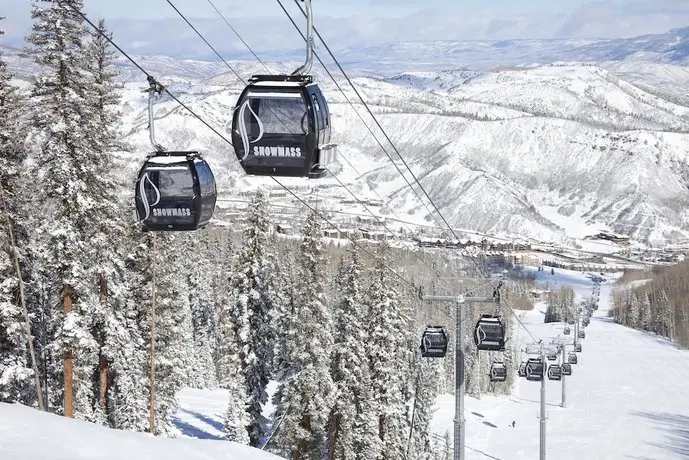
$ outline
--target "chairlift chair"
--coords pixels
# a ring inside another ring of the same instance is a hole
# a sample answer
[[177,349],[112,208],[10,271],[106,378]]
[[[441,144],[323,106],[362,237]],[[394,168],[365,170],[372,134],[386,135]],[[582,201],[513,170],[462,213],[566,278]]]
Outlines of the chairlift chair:
[[505,331],[504,326],[499,317],[491,315],[483,314],[476,324],[474,332],[474,339],[477,349],[483,351],[505,351]]
[[443,358],[446,356],[448,345],[448,338],[444,328],[441,326],[427,326],[422,335],[420,348],[422,357],[433,358]]
[[505,364],[501,362],[495,362],[491,365],[490,374],[490,382],[505,382],[507,375],[507,369]]
[[549,366],[548,371],[548,379],[558,381],[562,379],[562,369],[560,365],[558,364],[553,364]]

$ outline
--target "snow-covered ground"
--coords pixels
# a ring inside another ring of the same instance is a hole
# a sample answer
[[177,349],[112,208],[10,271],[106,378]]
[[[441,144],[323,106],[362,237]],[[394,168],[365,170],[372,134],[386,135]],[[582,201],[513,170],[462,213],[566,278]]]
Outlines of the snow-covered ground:
[[[582,343],[582,352],[571,376],[566,379],[567,407],[561,408],[561,382],[547,381],[547,458],[563,460],[584,458],[588,460],[638,459],[657,460],[689,458],[689,397],[686,392],[689,375],[689,351],[679,349],[665,340],[615,324],[607,315],[613,279],[607,274],[608,281],[601,286],[599,310],[595,312]],[[538,413],[540,384],[520,379],[509,397],[484,396],[479,400],[467,397],[466,403],[467,437],[467,459],[531,460],[538,457],[539,427]],[[223,391],[184,390],[179,395],[182,408],[177,415],[177,424],[185,435],[216,439],[221,435],[222,418],[227,398]],[[578,300],[591,294],[593,283],[585,274],[555,268],[555,275],[531,268],[539,282],[546,283],[552,291],[568,285],[576,292]],[[522,321],[531,333],[546,341],[561,334],[563,325],[559,323],[543,324],[545,305],[541,303],[531,312],[519,312]],[[453,395],[443,395],[438,398],[432,429],[438,437],[453,429],[454,401]],[[521,327],[517,339],[524,346],[533,340]],[[517,423],[515,429],[510,426],[513,420]]]
[[185,438],[175,439],[156,438],[146,434],[115,430],[90,423],[66,418],[19,405],[0,403],[0,459],[7,460],[202,460],[277,460],[279,457],[236,443]]
[[[608,280],[601,288],[599,308],[594,314],[572,375],[566,379],[567,403],[565,408],[560,407],[562,392],[560,382],[547,381],[547,453],[549,458],[560,460],[574,459],[601,460],[623,459],[658,460],[689,458],[689,397],[685,394],[689,377],[689,351],[680,349],[665,340],[615,324],[607,316],[613,279]],[[221,390],[211,391],[184,389],[179,395],[181,406],[174,420],[184,439],[159,439],[144,434],[112,430],[84,422],[71,420],[16,405],[0,404],[0,459],[25,460],[99,459],[194,460],[270,459],[276,457],[247,447],[220,441],[227,394]],[[467,397],[466,403],[467,437],[467,459],[531,460],[538,457],[539,428],[538,409],[540,383],[520,380],[509,397],[484,396],[479,400]],[[591,294],[593,282],[584,274],[556,268],[555,275],[530,268],[541,282],[556,290],[564,286],[573,287],[578,300]],[[539,303],[533,311],[519,313],[522,321],[531,333],[546,341],[561,334],[563,324],[543,324],[544,304]],[[454,401],[452,394],[438,397],[432,430],[438,437],[453,429]],[[516,339],[522,347],[533,340],[521,327]]]

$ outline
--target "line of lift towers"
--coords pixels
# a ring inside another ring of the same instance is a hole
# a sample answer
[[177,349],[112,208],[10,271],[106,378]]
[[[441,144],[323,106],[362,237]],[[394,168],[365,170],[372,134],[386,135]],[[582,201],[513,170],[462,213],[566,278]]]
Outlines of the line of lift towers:
[[[518,375],[529,381],[540,382],[540,425],[539,460],[546,460],[546,379],[561,382],[562,394],[561,407],[566,408],[566,377],[572,375],[572,366],[578,363],[578,353],[582,352],[581,340],[586,338],[585,328],[589,325],[592,314],[597,310],[600,296],[600,281],[595,281],[591,298],[580,303],[574,316],[564,327],[561,336],[551,339],[550,343],[539,342],[530,344],[521,351],[530,357],[520,363]],[[419,291],[419,297],[422,301],[445,302],[455,305],[456,328],[455,341],[455,406],[453,460],[465,460],[465,449],[466,421],[464,415],[465,383],[465,306],[480,303],[488,303],[496,305],[496,315],[483,314],[474,326],[473,338],[478,351],[505,351],[505,327],[501,320],[500,290],[502,279],[494,291],[492,297],[475,297],[460,295],[449,296],[427,295],[422,287]],[[445,327],[428,325],[423,332],[420,347],[422,356],[428,358],[444,358],[447,352],[449,339]],[[489,376],[491,382],[506,382],[508,369],[505,362],[496,361],[491,364]],[[573,346],[572,351],[567,351],[567,346]],[[573,336],[571,341],[565,336]]]

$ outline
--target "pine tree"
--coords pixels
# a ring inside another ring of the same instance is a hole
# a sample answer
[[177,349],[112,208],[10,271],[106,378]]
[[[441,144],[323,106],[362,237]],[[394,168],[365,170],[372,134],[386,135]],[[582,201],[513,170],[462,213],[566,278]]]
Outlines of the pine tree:
[[[42,285],[49,304],[62,306],[62,311],[54,315],[54,335],[46,348],[53,363],[63,360],[63,370],[55,365],[51,378],[55,386],[64,392],[64,413],[88,419],[92,418],[93,396],[91,379],[98,360],[98,346],[90,331],[89,317],[99,299],[89,278],[92,253],[88,235],[99,207],[99,200],[91,194],[91,187],[99,181],[101,174],[92,136],[98,127],[91,103],[85,58],[86,32],[78,12],[84,8],[82,0],[35,0],[32,10],[33,28],[27,40],[30,44],[26,51],[44,71],[34,79],[31,100],[33,108],[32,125],[36,131],[33,141],[37,150],[35,174],[39,204],[35,231],[37,243],[35,249],[44,279]],[[59,384],[63,377],[65,386]]]
[[649,294],[647,291],[643,291],[642,294],[639,313],[638,325],[640,329],[646,330],[650,330],[652,325],[651,324],[651,303],[649,298]]
[[232,313],[232,317],[239,342],[239,351],[247,394],[250,425],[249,432],[252,446],[258,446],[264,434],[261,422],[262,407],[267,400],[266,388],[270,379],[274,340],[271,328],[271,316],[276,296],[272,279],[274,270],[273,257],[270,251],[269,235],[270,225],[268,215],[268,206],[264,192],[258,191],[253,200],[241,251],[238,257],[232,285],[237,297]]
[[635,291],[630,291],[630,295],[629,302],[627,309],[626,321],[625,325],[633,328],[637,328],[639,326],[638,322],[640,314],[641,303]]
[[[138,328],[128,332],[127,319],[121,312],[126,301],[125,272],[122,261],[126,256],[128,231],[125,219],[127,208],[121,199],[123,187],[116,174],[124,165],[114,160],[120,134],[117,130],[117,106],[120,101],[115,80],[117,73],[113,67],[114,51],[101,33],[93,32],[85,50],[85,64],[89,78],[86,96],[94,118],[93,131],[88,134],[94,155],[92,160],[97,168],[95,175],[88,185],[90,198],[93,202],[92,223],[86,230],[85,238],[89,240],[92,260],[98,262],[89,268],[93,271],[90,276],[99,294],[91,317],[92,323],[91,332],[98,344],[99,370],[96,385],[98,402],[93,420],[104,423],[109,412],[108,396],[114,375],[109,368],[121,352],[111,344],[126,342],[130,332],[138,336]],[[98,25],[101,32],[110,36],[102,19]],[[128,378],[119,372],[118,377]],[[128,365],[123,363],[122,371]]]
[[430,438],[430,424],[433,414],[433,408],[437,394],[436,388],[428,384],[437,380],[437,368],[426,360],[421,358],[419,353],[415,358],[414,363],[416,370],[416,381],[411,424],[412,428],[408,458],[419,460],[433,460],[433,451]]
[[[28,338],[25,322],[19,301],[19,280],[14,261],[15,255],[7,226],[10,225],[15,243],[21,256],[21,247],[27,245],[26,231],[23,226],[24,216],[20,205],[22,165],[26,155],[22,142],[26,135],[24,123],[21,118],[22,102],[17,89],[11,85],[11,76],[0,51],[0,401],[31,404],[37,399],[32,384],[33,372],[29,365],[27,345]],[[22,255],[20,265],[22,277],[25,282],[29,271],[27,267],[27,258]]]
[[281,427],[276,436],[276,442],[281,452],[289,452],[296,459],[321,459],[325,451],[325,436],[323,431],[331,408],[335,388],[330,375],[330,363],[333,344],[331,318],[326,304],[324,280],[322,276],[325,264],[322,247],[320,222],[315,214],[310,214],[303,230],[304,236],[297,257],[298,262],[293,311],[282,333],[283,354],[282,365],[277,377],[280,382],[275,398],[277,420],[284,416]]
[[[346,263],[342,263],[340,282],[341,288],[340,300],[335,311],[334,351],[332,361],[332,375],[336,388],[337,397],[330,418],[330,457],[345,460],[359,458],[360,446],[366,442],[365,426],[363,409],[370,381],[368,362],[365,345],[367,338],[365,323],[366,311],[361,292],[361,275],[362,267],[356,247],[350,249],[350,260]],[[377,437],[375,431],[370,435]]]
[[192,330],[194,346],[194,356],[193,371],[190,376],[189,386],[196,388],[216,388],[218,384],[212,349],[213,336],[216,325],[216,318],[213,300],[212,274],[215,268],[211,259],[208,243],[208,232],[200,231],[194,234],[192,238],[188,239],[189,246],[187,272],[189,299],[192,317]]
[[379,422],[379,436],[383,443],[382,458],[387,459],[403,458],[406,449],[405,428],[406,422],[404,416],[406,410],[403,395],[404,376],[407,371],[408,360],[406,347],[407,327],[407,319],[403,314],[396,283],[389,270],[389,247],[383,242],[378,253],[378,261],[373,272],[373,281],[368,291],[370,308],[368,313],[369,323],[367,329],[369,333],[368,346],[369,363],[371,371],[371,384]]
[[[248,400],[244,386],[244,380],[241,371],[241,365],[238,353],[223,355],[223,367],[228,373],[221,382],[222,387],[228,390],[229,396],[228,407],[225,414],[224,427],[225,439],[246,445],[250,443],[249,430],[250,423],[247,405]],[[236,351],[239,347],[239,342],[232,328],[227,328],[227,334],[224,338]]]

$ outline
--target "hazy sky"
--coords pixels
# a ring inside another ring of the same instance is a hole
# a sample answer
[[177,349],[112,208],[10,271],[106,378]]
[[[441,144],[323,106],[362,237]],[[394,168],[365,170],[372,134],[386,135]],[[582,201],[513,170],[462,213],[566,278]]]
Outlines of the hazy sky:
[[[440,40],[543,38],[612,38],[664,32],[672,28],[689,26],[689,0],[609,0],[597,1],[573,0],[313,0],[317,26],[331,46],[338,48],[388,42]],[[203,52],[203,46],[165,0],[85,0],[87,13],[94,19],[104,15],[117,40],[141,53],[161,53],[173,55],[186,55]],[[259,50],[293,49],[300,46],[300,40],[275,0],[213,0],[247,41]],[[172,0],[210,39],[228,52],[242,47],[205,0]],[[30,25],[29,0],[0,0],[0,16],[8,16],[2,25],[7,34],[0,39],[0,43],[21,47],[25,33]],[[293,0],[282,0],[291,12],[297,12]],[[296,16],[303,25],[303,18]]]

